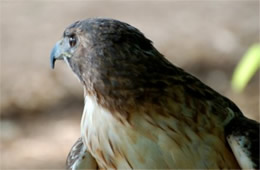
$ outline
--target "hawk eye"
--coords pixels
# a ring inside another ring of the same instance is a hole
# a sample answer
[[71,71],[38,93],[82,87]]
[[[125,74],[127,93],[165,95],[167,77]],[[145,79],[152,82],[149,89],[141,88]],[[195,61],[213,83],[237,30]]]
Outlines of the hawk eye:
[[71,35],[70,37],[69,35],[69,43],[71,47],[74,47],[76,44],[76,36],[75,35]]

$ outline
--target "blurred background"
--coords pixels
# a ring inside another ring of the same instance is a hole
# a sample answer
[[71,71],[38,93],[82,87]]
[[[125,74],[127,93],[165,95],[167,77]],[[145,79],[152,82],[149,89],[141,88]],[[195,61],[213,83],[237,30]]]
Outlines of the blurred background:
[[63,0],[49,1],[13,0],[5,1],[1,0],[1,40],[0,44],[1,58],[1,80],[0,84],[1,90],[0,150],[0,169],[60,169],[64,168],[66,157],[71,147],[80,135],[80,121],[83,108],[83,92],[82,87],[76,78],[63,62],[57,61],[55,70],[51,70],[49,62],[50,52],[56,41],[60,39],[65,28],[75,21],[91,17],[108,17],[124,21],[138,28],[150,39],[154,42],[155,47],[173,63],[191,73],[222,94],[234,101],[246,116],[259,121],[259,71],[254,75],[242,93],[236,93],[231,90],[230,81],[235,67],[249,47],[259,41],[259,0],[202,1],[197,0],[185,1],[81,1],[67,1]]

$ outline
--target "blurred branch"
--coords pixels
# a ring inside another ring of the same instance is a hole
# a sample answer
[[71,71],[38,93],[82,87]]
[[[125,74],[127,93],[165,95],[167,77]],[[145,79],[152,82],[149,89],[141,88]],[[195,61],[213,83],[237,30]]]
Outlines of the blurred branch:
[[232,85],[232,90],[234,90],[236,92],[241,92],[246,86],[250,80],[256,72],[260,67],[260,44],[255,44],[250,48],[242,58],[239,63],[235,69],[234,73],[233,73],[231,85]]

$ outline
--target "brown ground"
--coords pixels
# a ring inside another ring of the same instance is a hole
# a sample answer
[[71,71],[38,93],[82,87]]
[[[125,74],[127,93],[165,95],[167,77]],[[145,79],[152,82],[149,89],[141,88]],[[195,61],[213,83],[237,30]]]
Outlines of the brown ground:
[[70,148],[79,135],[79,128],[81,115],[83,108],[83,96],[82,87],[64,63],[58,61],[54,72],[49,65],[49,54],[54,43],[60,38],[65,27],[76,20],[98,16],[114,18],[124,21],[139,28],[170,61],[190,72],[215,89],[233,100],[247,116],[259,121],[259,72],[253,79],[243,93],[235,94],[230,89],[230,79],[235,66],[249,46],[259,41],[259,1],[252,0],[248,1],[180,1],[87,1],[49,1],[12,0],[8,1],[1,1],[1,43],[0,47],[1,55],[1,101],[1,118],[0,169],[59,169],[64,168],[65,159]]

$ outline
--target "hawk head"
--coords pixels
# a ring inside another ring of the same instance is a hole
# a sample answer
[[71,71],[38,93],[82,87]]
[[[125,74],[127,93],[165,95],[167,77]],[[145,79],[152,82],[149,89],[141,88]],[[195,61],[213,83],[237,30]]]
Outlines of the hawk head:
[[120,102],[116,99],[126,102],[125,101],[129,96],[137,98],[144,95],[144,91],[147,89],[152,90],[163,90],[169,83],[161,79],[168,75],[175,75],[179,68],[173,67],[173,65],[164,58],[154,47],[151,41],[144,36],[139,30],[128,24],[114,19],[94,18],[76,22],[66,28],[63,34],[63,38],[57,42],[51,53],[51,67],[54,68],[54,64],[57,59],[64,59],[83,84],[87,93],[96,95],[99,98],[106,98],[105,102],[112,98],[114,99],[112,101]]
[[107,70],[109,69],[116,68],[123,71],[144,62],[144,60],[149,60],[153,57],[158,55],[158,51],[153,46],[150,40],[146,39],[140,31],[126,23],[111,19],[94,18],[76,22],[66,28],[63,34],[63,38],[57,42],[51,53],[51,67],[54,68],[55,61],[59,59],[64,59],[67,63],[82,81],[87,81],[84,79],[86,72],[92,73],[95,71],[100,72],[104,72],[108,71],[112,74],[112,70]]

